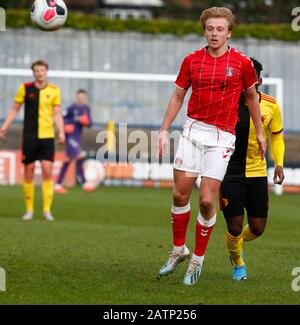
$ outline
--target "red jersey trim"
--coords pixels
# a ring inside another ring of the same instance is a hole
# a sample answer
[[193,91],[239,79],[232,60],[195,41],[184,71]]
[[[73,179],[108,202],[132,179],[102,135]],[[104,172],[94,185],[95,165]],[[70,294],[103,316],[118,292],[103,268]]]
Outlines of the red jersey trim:
[[175,86],[180,89],[183,90],[185,90],[189,88],[189,87],[184,88],[180,86],[175,82]]
[[34,82],[26,82],[28,83],[24,83],[25,88],[29,87],[33,87],[34,86]]
[[250,89],[251,88],[260,82],[257,81],[251,85],[251,86],[247,88],[245,89]]

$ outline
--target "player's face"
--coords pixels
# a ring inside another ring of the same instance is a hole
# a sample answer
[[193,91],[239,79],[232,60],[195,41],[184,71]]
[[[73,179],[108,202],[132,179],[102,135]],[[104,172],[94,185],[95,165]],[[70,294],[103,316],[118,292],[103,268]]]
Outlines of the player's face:
[[85,93],[78,93],[76,97],[76,101],[78,105],[82,105],[86,104],[87,100],[87,97]]
[[33,70],[33,74],[37,82],[43,82],[47,79],[47,75],[48,71],[46,67],[41,65],[36,65]]
[[227,45],[227,41],[231,36],[231,31],[228,30],[229,25],[227,20],[224,18],[211,18],[206,21],[206,25],[205,32],[204,34],[207,39],[208,44],[210,48],[216,50],[223,47],[225,45]]

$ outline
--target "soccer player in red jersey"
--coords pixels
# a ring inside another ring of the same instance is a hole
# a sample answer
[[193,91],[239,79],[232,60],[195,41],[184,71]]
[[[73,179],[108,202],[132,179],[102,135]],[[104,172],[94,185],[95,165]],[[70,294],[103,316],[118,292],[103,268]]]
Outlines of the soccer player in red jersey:
[[266,149],[261,122],[260,109],[255,87],[258,80],[251,60],[241,52],[227,45],[234,26],[234,17],[231,11],[224,7],[213,7],[203,11],[200,18],[208,46],[187,55],[183,61],[176,82],[176,88],[170,99],[168,106],[160,131],[158,142],[158,155],[165,156],[169,144],[168,137],[168,129],[181,108],[188,89],[192,86],[192,91],[188,105],[187,119],[180,139],[174,162],[174,181],[172,215],[173,241],[173,248],[166,263],[160,268],[159,275],[167,275],[174,271],[177,265],[191,254],[185,244],[186,232],[190,217],[190,206],[189,199],[198,175],[201,174],[201,183],[199,191],[199,210],[196,227],[196,242],[194,252],[183,280],[184,285],[193,285],[199,279],[208,242],[214,225],[216,221],[216,211],[214,202],[225,174],[230,157],[234,150],[235,138],[235,127],[238,117],[239,97],[244,90],[249,111],[256,129],[256,136],[262,160]]

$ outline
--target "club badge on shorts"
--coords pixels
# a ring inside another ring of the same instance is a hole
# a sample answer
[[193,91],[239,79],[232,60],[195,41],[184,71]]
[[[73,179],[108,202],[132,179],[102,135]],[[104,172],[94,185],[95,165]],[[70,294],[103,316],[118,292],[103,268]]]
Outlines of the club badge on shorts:
[[183,160],[181,158],[177,157],[175,160],[175,164],[179,166],[181,166],[183,164]]

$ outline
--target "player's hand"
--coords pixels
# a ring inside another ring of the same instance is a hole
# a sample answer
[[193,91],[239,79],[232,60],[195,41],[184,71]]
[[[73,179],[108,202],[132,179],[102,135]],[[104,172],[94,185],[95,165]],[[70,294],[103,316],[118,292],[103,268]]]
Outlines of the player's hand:
[[58,143],[61,144],[65,143],[65,134],[62,130],[62,132],[59,132],[58,137]]
[[3,128],[1,128],[0,131],[0,139],[5,140],[5,137],[7,130]]
[[169,132],[166,130],[162,130],[164,131],[160,131],[159,134],[157,142],[157,158],[159,158],[167,155],[168,154],[169,140]]
[[257,135],[257,140],[259,147],[259,151],[261,159],[262,161],[265,157],[266,151],[266,145],[265,140],[263,135]]
[[74,124],[65,124],[64,126],[64,130],[66,134],[70,134],[74,132],[75,128]]
[[84,114],[80,116],[79,119],[79,123],[83,126],[89,126],[90,124],[90,119],[88,115]]
[[275,169],[274,173],[274,177],[273,178],[274,184],[282,185],[280,184],[282,184],[285,177],[284,174],[283,167],[281,166],[277,166]]

